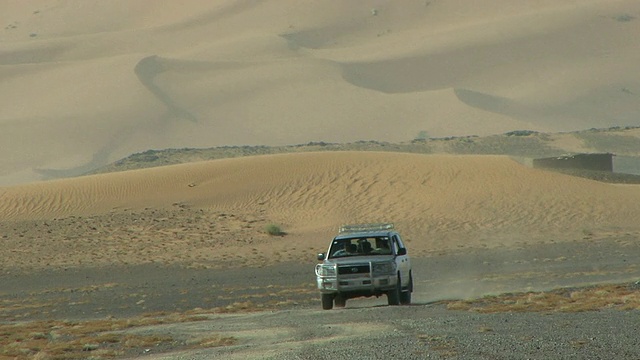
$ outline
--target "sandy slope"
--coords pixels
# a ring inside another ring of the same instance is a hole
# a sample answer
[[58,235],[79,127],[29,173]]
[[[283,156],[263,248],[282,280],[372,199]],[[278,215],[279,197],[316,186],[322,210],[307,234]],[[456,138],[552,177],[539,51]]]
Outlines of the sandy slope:
[[[640,187],[612,185],[528,168],[503,156],[449,156],[364,152],[286,154],[227,159],[37,183],[0,189],[0,220],[4,221],[5,255],[21,251],[42,253],[46,259],[48,249],[62,256],[102,253],[101,261],[110,261],[106,253],[129,252],[135,256],[129,262],[149,261],[156,257],[170,263],[196,256],[211,259],[231,254],[253,260],[293,248],[304,251],[321,250],[339,225],[346,222],[393,221],[409,241],[414,255],[461,247],[515,247],[532,243],[570,241],[596,238],[627,239],[640,231],[637,220],[640,215]],[[289,235],[282,238],[270,238],[258,224],[279,223]],[[38,220],[21,231],[15,220]],[[293,252],[275,260],[296,259]],[[168,218],[173,225],[158,228]],[[201,212],[179,214],[184,209]]]
[[524,128],[551,131],[638,124],[640,76],[636,70],[639,58],[640,2],[629,0],[538,1],[534,2],[455,0],[414,1],[362,0],[334,3],[307,0],[257,1],[222,1],[116,0],[106,3],[96,0],[53,0],[23,1],[11,0],[0,3],[0,40],[4,46],[0,55],[0,140],[3,155],[0,161],[0,184],[17,184],[38,179],[76,175],[130,154],[152,148],[256,144],[287,144],[313,141],[410,140],[423,130],[434,136],[495,133]]

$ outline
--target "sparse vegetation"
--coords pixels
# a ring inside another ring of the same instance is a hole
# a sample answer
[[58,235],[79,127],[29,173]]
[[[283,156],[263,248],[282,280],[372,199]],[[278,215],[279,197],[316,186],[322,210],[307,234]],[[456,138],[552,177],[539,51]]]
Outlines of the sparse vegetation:
[[587,131],[576,134],[579,139],[583,140],[586,146],[592,148],[597,152],[606,152],[613,153],[617,155],[630,155],[632,156],[640,154],[640,138],[631,136],[625,136],[620,134],[610,133],[604,133],[597,131]]
[[484,313],[511,312],[571,312],[594,311],[605,309],[628,310],[640,310],[640,287],[635,284],[616,284],[579,288],[573,288],[559,289],[547,292],[533,292],[511,293],[495,296],[489,296],[474,300],[454,301],[448,302],[447,308],[451,310],[459,310],[474,311]]
[[615,20],[619,22],[629,22],[635,19],[635,17],[631,15],[627,14],[620,14],[622,15],[615,16]]
[[285,235],[284,231],[282,229],[279,225],[272,223],[269,224],[265,226],[265,230],[267,233],[268,234],[274,236],[281,236]]
[[424,141],[428,139],[429,139],[429,135],[427,131],[423,130],[421,131],[419,131],[419,132],[414,139],[414,141]]
[[561,154],[561,150],[550,147],[543,138],[534,133],[528,133],[528,135],[496,135],[484,137],[470,137],[453,139],[449,141],[450,152],[458,154],[487,154],[500,155],[525,156],[533,158],[538,157],[556,156]]
[[[0,325],[0,359],[27,359],[31,358],[50,359],[120,358],[144,353],[150,349],[155,353],[185,349],[231,346],[237,343],[237,338],[214,333],[206,336],[180,337],[164,332],[160,326],[152,331],[141,332],[138,328],[169,324],[210,320],[212,314],[244,313],[274,309],[296,304],[288,300],[280,300],[266,303],[243,299],[224,306],[208,309],[198,308],[178,313],[157,312],[126,319],[109,318],[84,321],[53,320],[5,323]],[[447,301],[446,306],[451,311],[471,311],[483,313],[518,312],[573,312],[596,311],[603,309],[640,310],[640,283],[629,284],[605,285],[580,288],[566,288],[543,292],[512,293],[471,300]],[[455,340],[445,335],[419,334],[418,340],[427,344],[444,356],[455,356]],[[314,288],[308,284],[304,284],[303,288],[289,289],[267,286],[281,299],[291,292],[315,293]],[[493,326],[482,324],[474,330],[481,334],[494,332]]]
[[517,131],[513,131],[505,133],[506,136],[528,136],[533,134],[537,134],[538,132],[530,130],[515,130]]
[[58,320],[12,323],[0,325],[0,358],[23,359],[31,358],[48,359],[63,359],[112,358],[133,353],[140,353],[146,348],[184,348],[226,346],[236,343],[234,338],[214,335],[201,341],[192,342],[176,339],[168,335],[141,335],[129,333],[123,330],[144,326],[172,323],[199,321],[207,318],[185,314],[173,314],[157,317],[145,316],[127,319],[107,319],[84,321],[66,321]]
[[147,162],[153,162],[159,160],[159,156],[155,154],[157,152],[153,150],[149,150],[142,153],[132,155],[132,157],[136,160],[134,161]]
[[[289,295],[309,294],[309,302],[315,302],[315,290],[308,282],[293,288],[267,285],[268,292],[245,297],[228,305],[205,309],[197,308],[180,312],[171,312],[161,311],[146,313],[130,318],[108,318],[82,321],[58,320],[7,322],[0,324],[0,359],[26,359],[30,358],[49,359],[83,359],[91,357],[107,359],[142,353],[147,349],[152,349],[156,353],[169,350],[173,351],[190,348],[203,348],[234,345],[238,340],[233,337],[215,333],[202,337],[177,338],[163,331],[161,325],[203,321],[209,320],[211,314],[225,314],[248,313],[289,307],[298,303],[288,298]],[[141,332],[136,328],[156,326],[161,326],[155,330]]]
[[[117,161],[91,173],[103,173],[161,166],[198,161],[247,156],[316,151],[388,151],[414,153],[489,154],[497,155],[524,156],[530,158],[560,156],[569,152],[553,145],[553,135],[548,133],[541,133],[531,130],[514,130],[501,135],[479,136],[473,135],[438,138],[432,137],[423,129],[410,142],[391,143],[379,141],[358,141],[350,143],[331,143],[319,141],[287,146],[225,146],[201,149],[189,148],[157,150],[148,150]],[[639,156],[640,136],[624,132],[638,128],[630,126],[626,127],[614,127],[573,132],[577,138],[585,139],[585,146],[594,152],[609,152],[619,155],[626,154]]]

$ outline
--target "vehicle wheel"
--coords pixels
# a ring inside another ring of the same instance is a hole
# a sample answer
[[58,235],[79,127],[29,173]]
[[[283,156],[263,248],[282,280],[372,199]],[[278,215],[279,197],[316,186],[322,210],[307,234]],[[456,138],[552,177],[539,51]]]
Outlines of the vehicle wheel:
[[322,308],[325,310],[331,310],[333,307],[333,295],[331,294],[322,294],[321,297],[322,304]]
[[387,292],[388,304],[389,305],[399,305],[400,303],[401,285],[400,278],[398,275],[398,279],[396,288]]
[[413,289],[413,284],[412,275],[410,272],[409,283],[406,291],[400,293],[400,303],[404,305],[410,304],[411,302],[411,297]]
[[344,296],[338,295],[337,295],[334,300],[335,302],[335,306],[337,307],[341,307],[341,308],[346,306],[346,302],[347,300]]

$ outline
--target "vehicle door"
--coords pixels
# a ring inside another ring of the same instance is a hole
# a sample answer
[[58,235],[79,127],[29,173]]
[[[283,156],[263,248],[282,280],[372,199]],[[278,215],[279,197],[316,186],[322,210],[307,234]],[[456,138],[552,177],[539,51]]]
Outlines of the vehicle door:
[[404,245],[400,236],[396,234],[392,236],[392,240],[394,245],[394,254],[396,254],[396,264],[400,273],[403,284],[406,284],[409,278],[409,273],[411,268],[410,263],[409,257],[406,253],[404,254],[399,254],[400,249],[406,249],[405,245]]

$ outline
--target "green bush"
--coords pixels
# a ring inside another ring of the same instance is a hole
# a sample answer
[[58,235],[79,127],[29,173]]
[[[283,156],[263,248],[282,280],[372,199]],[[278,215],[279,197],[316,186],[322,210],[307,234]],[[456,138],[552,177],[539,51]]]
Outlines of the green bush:
[[265,227],[265,231],[270,235],[275,236],[281,236],[285,234],[282,230],[280,226],[276,224],[269,224]]

